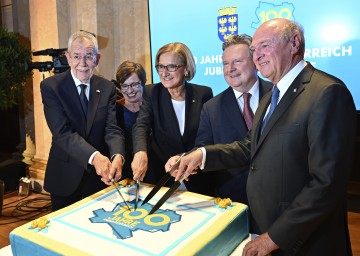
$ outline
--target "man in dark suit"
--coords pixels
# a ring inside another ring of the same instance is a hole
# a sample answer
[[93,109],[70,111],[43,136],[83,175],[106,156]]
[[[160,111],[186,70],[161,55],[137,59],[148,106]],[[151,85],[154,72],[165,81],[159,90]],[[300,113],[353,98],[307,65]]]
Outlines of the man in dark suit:
[[[185,172],[185,178],[197,167],[204,164],[204,170],[213,170],[251,164],[247,187],[249,204],[254,220],[253,227],[260,236],[245,245],[243,255],[325,255],[352,255],[347,223],[346,190],[348,178],[353,160],[354,142],[356,126],[356,111],[352,96],[342,81],[335,77],[316,69],[309,63],[304,61],[305,41],[302,27],[296,23],[286,19],[274,19],[264,23],[255,31],[251,48],[253,52],[253,60],[261,74],[275,84],[273,92],[264,96],[255,115],[253,128],[246,140],[226,145],[212,145],[196,151],[182,159],[176,177]],[[167,167],[178,157],[172,157],[167,163]],[[271,117],[265,118],[268,112],[272,112]],[[267,119],[267,124],[262,123]]]
[[45,174],[44,189],[51,193],[52,210],[57,210],[73,203],[102,189],[111,184],[110,179],[118,180],[121,176],[123,162],[124,148],[124,140],[121,129],[117,126],[115,108],[116,92],[115,87],[111,82],[93,74],[95,68],[99,61],[98,46],[96,39],[92,34],[85,32],[76,32],[69,38],[66,56],[71,69],[65,72],[43,80],[40,84],[46,120],[52,135],[52,142]]
[[[222,57],[224,78],[229,85],[228,88],[204,104],[201,114],[199,127],[195,144],[196,147],[221,143],[230,143],[234,141],[243,139],[251,128],[246,122],[246,108],[244,99],[246,94],[250,95],[250,99],[251,121],[262,96],[272,88],[272,84],[258,77],[256,68],[253,62],[250,47],[252,40],[250,36],[244,34],[231,36],[222,44],[223,53]],[[234,201],[248,204],[246,192],[246,184],[248,175],[249,165],[242,167],[218,171],[211,173],[206,173],[211,175],[215,184],[215,195],[222,198],[230,198]]]

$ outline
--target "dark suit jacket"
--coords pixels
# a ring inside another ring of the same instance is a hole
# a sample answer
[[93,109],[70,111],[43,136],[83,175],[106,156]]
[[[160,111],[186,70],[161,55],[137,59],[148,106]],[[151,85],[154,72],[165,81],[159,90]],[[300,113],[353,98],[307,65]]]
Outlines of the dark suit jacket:
[[[129,178],[131,179],[133,178],[133,174],[131,166],[133,159],[132,133],[132,129],[129,128],[135,124],[133,123],[129,123],[128,124],[129,120],[125,120],[124,113],[124,111],[126,111],[131,112],[128,110],[124,110],[124,108],[125,108],[121,103],[117,103],[116,106],[116,116],[117,122],[120,128],[123,130],[125,139],[125,149],[126,153],[124,157],[125,157],[125,163],[123,166],[121,179]],[[135,112],[131,114],[134,115],[134,118],[137,117],[138,113],[139,112]]]
[[[244,118],[232,88],[228,86],[228,88],[204,104],[200,118],[200,122],[195,145],[198,147],[208,145],[223,143],[231,143],[237,140],[242,140],[247,135],[248,131]],[[235,168],[213,172],[209,172],[203,175],[212,175],[213,186],[218,196],[224,198],[228,197],[235,201],[247,204],[246,187],[249,165],[241,168]],[[259,78],[259,99],[272,88],[272,83]]]
[[280,254],[299,255],[351,255],[351,249],[347,225],[347,214],[345,194],[347,182],[353,160],[353,149],[356,125],[356,111],[351,94],[340,80],[330,75],[315,69],[309,63],[297,77],[278,104],[260,137],[259,129],[271,97],[270,93],[265,95],[255,115],[251,139],[243,142],[236,142],[230,145],[218,145],[206,147],[207,156],[205,168],[210,170],[247,164],[251,156],[251,165],[247,188],[248,197],[251,211],[256,222],[255,227],[258,233],[268,232],[273,241],[283,250]]
[[[185,101],[185,127],[183,136],[181,135],[176,115],[171,101],[171,97],[167,89],[160,83],[157,84],[147,85],[144,88],[143,100],[138,117],[133,129],[133,145],[134,153],[141,151],[147,151],[149,160],[147,172],[144,181],[154,184],[158,182],[165,173],[165,164],[169,158],[177,154],[191,150],[194,146],[196,136],[199,124],[201,109],[204,103],[214,96],[210,87],[186,83],[185,88],[186,92]],[[188,190],[201,193],[207,193],[206,188],[206,184],[201,179],[201,175],[195,179],[191,179],[191,181],[186,183]]]
[[[99,151],[104,155],[110,157],[117,153],[125,155],[124,140],[121,129],[117,125],[116,121],[115,102],[116,97],[115,90],[115,86],[110,82],[100,77],[94,75],[90,81],[90,85],[89,104],[87,118],[83,114],[78,92],[73,79],[69,70],[66,72],[53,76],[42,81],[40,85],[44,107],[44,111],[47,123],[52,134],[52,143],[47,164],[44,183],[44,189],[53,194],[60,196],[67,196],[74,192],[78,187],[85,172],[95,172],[95,168],[87,163],[92,153]],[[100,175],[98,184],[93,184],[99,188],[107,186],[100,180]]]

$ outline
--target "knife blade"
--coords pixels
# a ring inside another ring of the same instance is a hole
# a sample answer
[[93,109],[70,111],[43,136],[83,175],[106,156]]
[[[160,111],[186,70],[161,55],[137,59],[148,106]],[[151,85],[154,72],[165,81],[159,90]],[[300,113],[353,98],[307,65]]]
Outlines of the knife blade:
[[130,212],[131,210],[129,206],[125,200],[125,199],[122,194],[119,188],[118,189],[118,184],[113,180],[115,179],[111,179],[112,184],[113,184],[116,189],[118,193],[121,197],[123,201],[129,210]]
[[180,186],[184,179],[182,177],[180,180],[176,181],[175,182],[168,190],[158,202],[154,205],[149,214],[150,215],[157,211],[167,200],[178,188]]
[[172,176],[171,175],[176,169],[178,166],[182,157],[187,153],[182,153],[175,163],[170,169],[168,173],[167,171],[166,173],[155,186],[149,193],[146,197],[142,203],[142,205],[146,204],[166,183]]
[[136,210],[138,205],[139,193],[140,181],[138,180],[136,180],[136,190],[135,205],[135,210]]

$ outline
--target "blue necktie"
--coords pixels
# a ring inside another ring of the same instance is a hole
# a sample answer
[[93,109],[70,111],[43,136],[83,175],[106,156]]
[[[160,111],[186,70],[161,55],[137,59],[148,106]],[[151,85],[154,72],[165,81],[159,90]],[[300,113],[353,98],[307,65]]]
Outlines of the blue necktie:
[[273,89],[271,99],[271,103],[270,108],[268,113],[265,117],[262,123],[261,128],[261,132],[259,133],[262,133],[269,119],[277,105],[279,97],[279,92],[280,92],[277,86],[275,85]]
[[81,89],[80,96],[80,100],[84,114],[85,114],[85,116],[87,115],[88,105],[88,100],[85,93],[85,88],[86,90],[87,85],[83,84],[81,84],[79,85]]

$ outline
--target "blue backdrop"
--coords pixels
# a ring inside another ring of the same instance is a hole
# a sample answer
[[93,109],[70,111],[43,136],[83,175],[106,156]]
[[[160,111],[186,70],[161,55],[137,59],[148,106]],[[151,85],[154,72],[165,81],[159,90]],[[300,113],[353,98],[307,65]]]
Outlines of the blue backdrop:
[[[306,47],[305,60],[311,62],[314,66],[343,80],[350,90],[354,98],[357,109],[360,110],[360,87],[357,83],[357,77],[360,73],[360,65],[355,63],[360,60],[360,20],[359,16],[360,0],[345,0],[331,3],[326,0],[315,0],[273,1],[269,2],[261,1],[220,0],[216,1],[202,0],[149,0],[150,31],[151,41],[152,65],[156,65],[154,60],[157,50],[164,44],[177,41],[185,43],[191,50],[196,59],[197,67],[197,72],[192,82],[205,85],[212,86],[215,95],[228,87],[223,77],[221,57],[222,53],[221,44],[228,34],[240,34],[245,33],[252,36],[257,27],[265,21],[277,17],[281,17],[295,20],[303,25],[305,31]],[[153,81],[158,82],[159,78],[156,72],[153,72]]]

